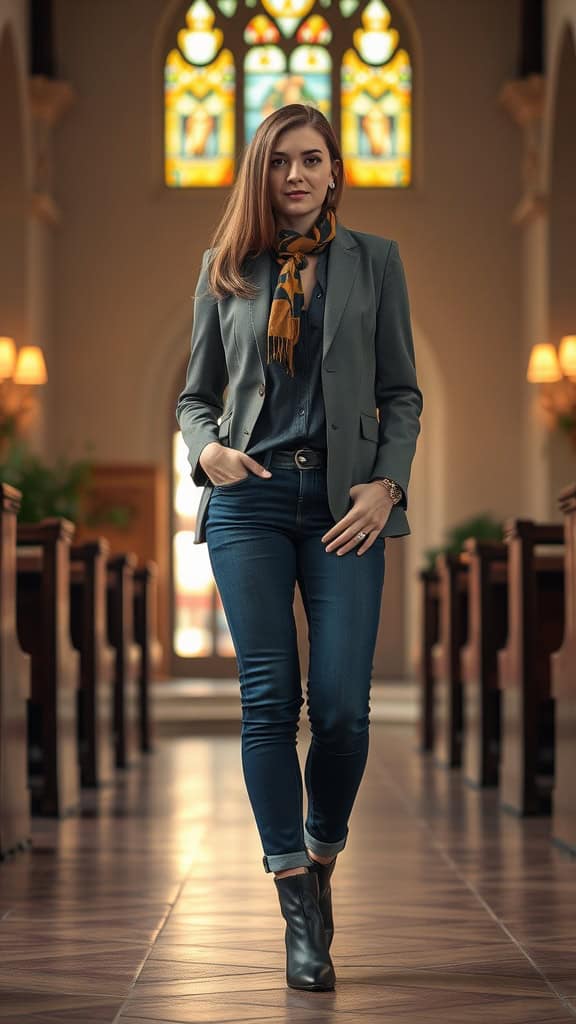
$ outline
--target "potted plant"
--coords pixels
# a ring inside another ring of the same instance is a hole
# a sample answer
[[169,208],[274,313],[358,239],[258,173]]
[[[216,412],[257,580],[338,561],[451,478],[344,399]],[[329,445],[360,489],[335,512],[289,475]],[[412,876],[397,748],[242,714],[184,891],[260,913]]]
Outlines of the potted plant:
[[489,515],[485,514],[464,520],[445,532],[446,541],[444,545],[435,548],[425,549],[424,556],[426,560],[425,569],[429,570],[435,567],[436,556],[441,553],[450,552],[457,554],[462,551],[464,540],[474,537],[481,540],[498,541],[503,541],[503,524]]
[[13,440],[0,463],[0,480],[17,488],[22,495],[18,521],[25,523],[38,522],[47,517],[63,517],[75,523],[90,526],[110,524],[124,526],[128,523],[131,513],[127,506],[117,506],[107,509],[105,516],[99,515],[97,521],[85,511],[83,500],[92,480],[92,461],[86,458],[71,462],[60,456],[54,466],[49,466],[21,440]]

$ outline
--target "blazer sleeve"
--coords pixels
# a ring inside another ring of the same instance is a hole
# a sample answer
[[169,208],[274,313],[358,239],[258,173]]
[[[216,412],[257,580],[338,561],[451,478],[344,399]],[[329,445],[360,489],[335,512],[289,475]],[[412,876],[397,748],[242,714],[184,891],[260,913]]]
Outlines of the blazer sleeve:
[[203,254],[201,268],[195,291],[191,343],[191,351],[187,368],[185,386],[177,399],[176,416],[187,448],[193,482],[200,487],[210,481],[198,461],[202,450],[209,442],[218,441],[218,419],[223,409],[223,394],[228,381],[225,353],[221,334],[217,299],[208,291],[208,262],[211,249],[206,249]]
[[375,397],[379,413],[379,445],[371,479],[390,477],[402,487],[404,495],[399,505],[406,509],[408,484],[420,426],[419,418],[423,407],[423,397],[417,382],[408,293],[404,271],[397,241],[391,241],[382,283],[376,321],[376,364]]

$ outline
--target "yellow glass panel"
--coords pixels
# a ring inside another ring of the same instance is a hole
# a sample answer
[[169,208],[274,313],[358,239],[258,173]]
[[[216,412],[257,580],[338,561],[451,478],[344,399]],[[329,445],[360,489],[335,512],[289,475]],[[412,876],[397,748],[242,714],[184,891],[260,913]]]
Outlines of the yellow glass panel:
[[234,175],[235,135],[235,66],[232,51],[222,48],[223,32],[213,25],[215,14],[205,0],[195,0],[186,14],[187,27],[178,33],[179,49],[170,50],[165,63],[165,183],[173,187],[207,186],[214,187],[231,185]]
[[302,23],[299,28],[296,36],[297,42],[305,44],[317,44],[326,45],[332,41],[332,31],[327,21],[321,15],[313,14]]
[[311,10],[314,5],[315,0],[262,0],[262,5],[265,9],[275,20],[284,36],[289,37],[293,35],[300,22]]
[[370,0],[362,13],[362,27],[355,30],[353,34],[354,45],[363,60],[373,65],[381,65],[388,62],[398,47],[399,37],[397,30],[389,28],[390,13],[387,7],[379,0]]
[[250,20],[244,31],[244,41],[251,45],[276,43],[280,41],[280,34],[277,27],[272,20],[265,15],[259,14]]
[[206,0],[195,0],[187,12],[186,17],[188,28],[180,30],[177,37],[180,50],[189,64],[206,64],[212,61],[222,46],[224,36],[222,30],[214,27],[215,14]]
[[406,50],[398,47],[398,33],[389,27],[390,14],[381,0],[371,0],[362,13],[362,26],[353,33],[355,49],[350,48],[344,53],[341,70],[341,138],[347,184],[358,187],[405,187],[411,183],[411,110],[412,82],[410,58]]

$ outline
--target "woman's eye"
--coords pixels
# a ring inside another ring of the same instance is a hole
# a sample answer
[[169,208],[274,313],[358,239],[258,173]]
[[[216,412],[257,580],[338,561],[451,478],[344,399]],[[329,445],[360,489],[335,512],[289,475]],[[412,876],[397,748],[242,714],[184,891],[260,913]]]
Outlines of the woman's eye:
[[[305,163],[310,161],[314,163],[320,163],[320,157],[309,157],[305,159]],[[283,158],[273,158],[271,162],[271,166],[275,166],[283,162]]]

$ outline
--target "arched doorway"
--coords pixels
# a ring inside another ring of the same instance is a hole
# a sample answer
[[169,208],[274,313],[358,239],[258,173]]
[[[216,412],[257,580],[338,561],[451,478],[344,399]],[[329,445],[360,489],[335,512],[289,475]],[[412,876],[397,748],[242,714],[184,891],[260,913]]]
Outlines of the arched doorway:
[[[195,485],[191,478],[186,446],[182,436],[175,423],[172,434],[170,479],[172,499],[171,516],[171,608],[172,668],[175,675],[182,676],[217,678],[231,678],[237,675],[235,654],[219,593],[214,580],[210,564],[207,544],[194,544],[197,511],[203,488]],[[178,379],[180,392],[185,376],[185,365]],[[173,394],[173,404],[175,408],[177,395]]]

